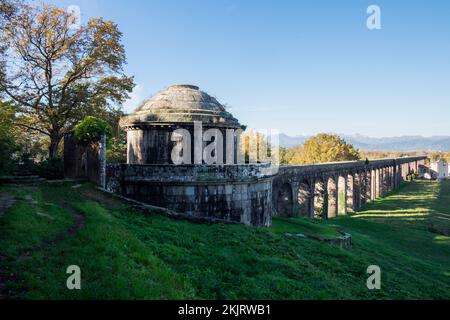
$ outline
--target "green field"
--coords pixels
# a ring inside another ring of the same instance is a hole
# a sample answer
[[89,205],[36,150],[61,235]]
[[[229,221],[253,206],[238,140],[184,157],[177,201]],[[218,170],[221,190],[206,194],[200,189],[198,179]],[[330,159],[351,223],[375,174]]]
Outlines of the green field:
[[[414,182],[406,185],[396,192],[368,205],[355,215],[339,217],[328,221],[312,221],[301,218],[287,219],[275,219],[273,228],[258,228],[239,225],[205,225],[176,220],[156,215],[144,215],[123,202],[102,194],[88,185],[74,187],[70,184],[45,184],[39,187],[1,187],[0,193],[14,195],[17,202],[13,207],[0,214],[0,296],[13,299],[300,299],[450,299],[450,182]],[[316,241],[285,235],[302,233],[330,237],[338,235],[339,230],[353,234],[353,248],[348,250]],[[82,289],[71,291],[66,288],[66,268],[70,265],[80,265],[82,276]],[[381,290],[369,291],[366,286],[368,265],[379,265],[381,269]]]

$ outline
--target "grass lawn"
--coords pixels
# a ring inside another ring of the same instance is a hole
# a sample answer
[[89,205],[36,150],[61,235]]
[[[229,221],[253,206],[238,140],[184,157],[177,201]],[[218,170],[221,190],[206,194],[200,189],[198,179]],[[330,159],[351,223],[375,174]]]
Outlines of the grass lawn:
[[[273,228],[258,228],[239,225],[205,225],[173,220],[157,215],[144,215],[122,202],[108,196],[100,196],[89,184],[75,188],[70,184],[59,185],[45,184],[39,187],[0,187],[0,192],[14,195],[17,203],[0,217],[0,291],[9,298],[42,299],[450,299],[450,293],[450,181],[442,182],[415,182],[405,185],[398,191],[366,206],[358,213],[326,221],[313,221],[301,218],[275,219]],[[347,250],[312,240],[295,237],[287,237],[284,233],[299,233],[332,236],[339,235],[338,230],[353,234],[353,249]],[[81,269],[82,289],[71,291],[66,288],[66,267],[77,264]],[[366,286],[368,265],[379,265],[381,269],[381,290],[369,291]]]

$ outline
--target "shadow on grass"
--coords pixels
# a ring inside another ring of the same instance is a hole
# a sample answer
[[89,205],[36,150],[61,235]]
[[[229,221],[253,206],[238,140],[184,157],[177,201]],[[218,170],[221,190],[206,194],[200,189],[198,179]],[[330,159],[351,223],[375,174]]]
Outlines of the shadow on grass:
[[397,221],[421,221],[421,226],[428,225],[433,225],[439,220],[439,224],[450,224],[450,208],[448,204],[450,203],[450,181],[417,181],[403,185],[400,189],[390,193],[383,197],[365,205],[352,216],[358,218],[366,218],[375,221],[380,220],[384,222],[388,220],[394,223]]

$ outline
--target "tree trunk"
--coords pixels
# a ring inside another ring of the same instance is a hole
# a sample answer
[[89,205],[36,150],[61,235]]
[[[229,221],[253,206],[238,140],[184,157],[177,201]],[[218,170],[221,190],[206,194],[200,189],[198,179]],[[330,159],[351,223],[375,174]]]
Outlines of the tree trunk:
[[51,135],[50,140],[49,153],[49,157],[52,159],[56,158],[58,155],[58,147],[61,140],[60,136],[58,135]]

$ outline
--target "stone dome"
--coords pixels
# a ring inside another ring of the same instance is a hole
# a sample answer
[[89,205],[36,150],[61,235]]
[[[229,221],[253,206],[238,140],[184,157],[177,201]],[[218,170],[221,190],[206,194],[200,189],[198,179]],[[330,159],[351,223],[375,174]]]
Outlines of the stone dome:
[[141,126],[146,126],[166,124],[175,124],[192,123],[195,121],[200,121],[205,125],[234,128],[238,128],[242,127],[237,120],[230,113],[226,111],[226,108],[213,97],[202,91],[197,86],[189,85],[172,85],[165,90],[159,93],[139,106],[133,113],[121,119],[120,124],[122,128]]

